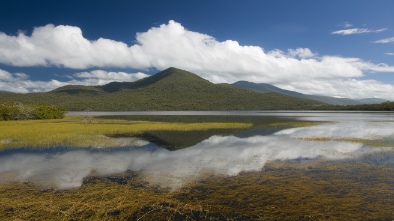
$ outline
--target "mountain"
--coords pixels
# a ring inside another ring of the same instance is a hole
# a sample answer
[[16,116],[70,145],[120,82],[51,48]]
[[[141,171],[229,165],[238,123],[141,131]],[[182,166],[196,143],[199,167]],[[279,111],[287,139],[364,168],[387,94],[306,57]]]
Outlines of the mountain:
[[247,89],[262,93],[269,93],[273,92],[282,94],[298,98],[311,99],[319,101],[325,103],[335,105],[349,105],[372,104],[377,104],[388,101],[383,99],[374,98],[358,99],[360,100],[345,98],[338,98],[326,96],[301,94],[301,93],[282,89],[269,84],[263,83],[255,83],[244,81],[237,81],[231,85],[239,88]]
[[1,94],[0,101],[18,101],[24,103],[33,103],[42,102],[62,106],[69,110],[80,111],[88,110],[105,111],[170,110],[295,110],[308,109],[324,104],[321,102],[308,99],[291,97],[280,93],[261,93],[249,90],[239,88],[225,84],[214,84],[192,73],[182,70],[174,68],[169,68],[152,76],[133,82],[114,82],[101,86],[86,86],[70,85],[58,88],[50,92],[22,94]]
[[239,81],[234,83],[231,85],[239,88],[248,89],[263,93],[267,93],[274,92],[283,94],[294,97],[305,98],[308,96],[301,93],[300,93],[288,90],[285,90],[274,86],[269,84],[263,83],[254,83],[246,81]]

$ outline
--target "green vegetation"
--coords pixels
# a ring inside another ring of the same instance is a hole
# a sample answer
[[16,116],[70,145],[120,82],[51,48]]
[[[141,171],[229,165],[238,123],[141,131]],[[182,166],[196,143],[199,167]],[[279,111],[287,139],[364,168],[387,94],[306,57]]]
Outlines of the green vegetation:
[[103,177],[93,176],[86,178],[80,189],[61,191],[54,189],[42,189],[27,182],[22,184],[0,184],[0,220],[160,220],[343,220],[391,220],[394,216],[394,190],[392,186],[394,172],[392,167],[383,168],[376,165],[352,162],[314,161],[303,163],[284,161],[275,161],[266,165],[263,171],[245,173],[232,177],[209,174],[204,178],[175,191],[169,191],[150,184],[146,181],[136,172],[131,172]]
[[150,77],[134,82],[113,82],[103,86],[67,86],[59,88],[50,92],[42,93],[17,94],[11,93],[0,93],[0,101],[17,101],[23,103],[32,103],[45,102],[54,105],[64,106],[67,110],[80,111],[90,110],[105,111],[131,111],[154,110],[301,110],[310,109],[315,106],[322,105],[324,103],[308,99],[295,98],[277,93],[268,93],[264,94],[253,91],[238,88],[225,84],[214,84],[189,72],[173,68],[169,68]]
[[216,129],[223,129],[246,128],[253,126],[249,123],[226,123],[222,122],[188,123],[152,122],[144,121],[134,121],[118,119],[111,119],[95,118],[87,120],[80,117],[66,117],[63,119],[43,120],[7,121],[0,122],[1,129],[0,138],[0,149],[16,147],[38,147],[43,148],[57,146],[86,147],[94,146],[107,147],[117,146],[111,137],[142,134],[151,131],[200,131]]
[[332,110],[339,111],[343,110],[352,111],[394,111],[394,102],[387,102],[389,101],[378,104],[370,104],[356,105],[338,106],[340,105],[330,106],[323,106],[315,107],[312,109],[317,110]]
[[15,120],[38,119],[58,119],[63,118],[66,112],[64,108],[57,106],[42,104],[43,103],[35,104],[24,104],[17,102],[13,102],[1,103],[0,101],[0,121],[5,120],[5,121],[10,120]]

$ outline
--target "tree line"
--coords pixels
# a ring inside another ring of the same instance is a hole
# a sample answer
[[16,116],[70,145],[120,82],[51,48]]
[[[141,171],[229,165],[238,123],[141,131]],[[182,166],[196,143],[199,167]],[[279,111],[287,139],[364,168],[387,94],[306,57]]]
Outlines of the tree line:
[[0,121],[15,120],[38,119],[59,119],[64,117],[67,111],[65,108],[58,106],[50,105],[41,103],[35,104],[23,104],[19,102],[0,102]]
[[321,110],[346,111],[394,111],[394,102],[387,101],[379,104],[372,104],[352,105],[345,105],[347,106],[339,105],[326,105],[315,107],[314,110]]

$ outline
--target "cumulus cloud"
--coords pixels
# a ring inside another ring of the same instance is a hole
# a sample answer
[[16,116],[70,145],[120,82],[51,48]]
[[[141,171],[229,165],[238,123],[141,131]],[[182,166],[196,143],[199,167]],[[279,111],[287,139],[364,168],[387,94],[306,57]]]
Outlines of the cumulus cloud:
[[374,43],[394,43],[394,37],[390,37],[392,38],[387,38],[375,41]]
[[114,81],[125,81],[130,82],[138,80],[149,76],[145,74],[140,72],[136,73],[115,72],[109,72],[101,70],[93,70],[95,71],[85,72],[81,72],[73,74],[73,76],[77,78],[88,79],[93,82],[96,81],[101,83],[95,83],[99,85],[100,85],[108,83]]
[[35,28],[30,37],[21,32],[16,36],[9,36],[4,33],[0,33],[0,61],[5,64],[17,66],[49,66],[53,65],[63,67],[79,69],[83,69],[91,67],[129,67],[142,68],[150,65],[143,62],[147,59],[142,59],[138,52],[138,45],[128,47],[126,43],[100,38],[94,41],[91,41],[83,37],[82,30],[78,27],[62,25],[57,26],[51,25]]
[[353,59],[352,64],[356,67],[362,70],[377,72],[394,72],[394,66],[390,66],[384,63],[376,64],[370,62],[364,61],[360,59]]
[[309,50],[311,49],[305,48],[298,48],[296,49],[288,49],[289,55],[289,56],[293,57],[306,58],[310,58],[315,56],[317,55],[313,53]]
[[[361,71],[345,58],[327,56],[317,57],[307,48],[288,49],[289,54],[276,50],[266,52],[260,46],[241,46],[237,41],[229,40],[220,42],[208,35],[187,30],[181,24],[170,20],[169,23],[154,27],[145,32],[137,33],[136,44],[129,46],[124,43],[101,38],[93,42],[83,37],[81,29],[77,27],[60,25],[56,26],[51,25],[35,28],[30,37],[22,33],[17,36],[10,36],[0,33],[0,63],[17,66],[45,66],[52,65],[80,69],[92,67],[99,67],[156,68],[160,70],[173,66],[197,72],[211,78],[211,80],[221,80],[227,82],[238,80],[242,77],[265,80],[281,78],[286,79],[290,76],[303,78],[308,77],[308,73],[317,77],[336,77],[340,75],[346,77],[361,76]],[[338,62],[344,69],[331,70],[332,61]]]
[[49,81],[34,81],[30,80],[26,74],[20,73],[15,73],[13,74],[6,71],[0,69],[0,86],[1,90],[6,91],[18,93],[38,92],[42,92],[52,90],[62,86],[69,85],[103,85],[115,81],[127,81],[129,82],[138,80],[149,76],[140,72],[136,73],[114,72],[109,72],[101,70],[96,70],[88,72],[84,72],[76,73],[71,76],[69,76],[70,80],[66,81],[61,81],[53,79]]
[[364,98],[381,98],[389,100],[394,100],[394,85],[390,84],[386,84],[375,80],[368,80],[346,79],[334,79],[330,80],[320,80],[300,81],[290,82],[286,84],[278,84],[274,85],[284,89],[296,91],[307,94],[324,95],[328,95],[341,98],[351,98],[355,99]]
[[0,69],[0,80],[9,80],[13,78],[13,76],[8,72]]
[[[30,36],[20,33],[16,36],[10,36],[0,32],[0,63],[16,66],[57,66],[78,69],[82,70],[74,78],[89,77],[91,83],[103,84],[111,74],[103,74],[99,72],[83,72],[83,69],[94,67],[108,67],[144,69],[153,68],[162,70],[172,66],[193,72],[206,79],[216,83],[231,83],[241,80],[278,84],[286,84],[294,82],[302,82],[321,81],[337,79],[354,79],[364,76],[364,71],[385,72],[394,72],[394,67],[384,64],[374,64],[358,58],[347,58],[336,56],[321,56],[307,48],[288,49],[287,52],[276,50],[267,51],[259,46],[240,45],[237,41],[232,40],[220,41],[209,35],[188,30],[179,23],[174,21],[151,28],[145,32],[137,33],[135,44],[131,45],[108,39],[100,38],[96,40],[89,40],[84,37],[79,27],[61,25],[57,26],[51,25],[35,28]],[[386,30],[356,29],[349,32],[380,32]],[[64,83],[53,80],[50,85],[56,85]],[[117,77],[123,78],[125,74],[117,73]],[[112,80],[120,80],[113,76]],[[332,94],[322,93],[328,95]]]
[[348,29],[338,30],[333,32],[330,34],[347,35],[361,34],[370,33],[377,33],[382,32],[387,30],[387,28],[377,29],[373,30],[375,29],[361,28],[350,28],[352,29]]

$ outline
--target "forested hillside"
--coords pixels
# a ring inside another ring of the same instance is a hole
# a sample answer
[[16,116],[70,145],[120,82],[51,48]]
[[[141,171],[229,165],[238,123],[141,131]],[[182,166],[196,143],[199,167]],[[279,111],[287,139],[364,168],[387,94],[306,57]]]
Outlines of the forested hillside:
[[86,110],[105,111],[181,110],[304,110],[325,104],[320,102],[308,99],[296,98],[277,93],[260,93],[249,90],[237,88],[226,84],[214,84],[189,72],[174,68],[169,68],[150,77],[134,82],[113,82],[103,86],[67,86],[59,88],[49,92],[24,94],[4,93],[0,93],[0,101],[15,101],[23,103],[35,103],[42,102],[62,106],[71,111],[82,111]]

